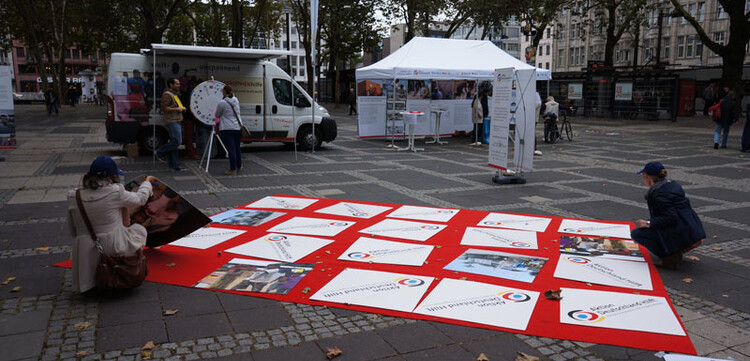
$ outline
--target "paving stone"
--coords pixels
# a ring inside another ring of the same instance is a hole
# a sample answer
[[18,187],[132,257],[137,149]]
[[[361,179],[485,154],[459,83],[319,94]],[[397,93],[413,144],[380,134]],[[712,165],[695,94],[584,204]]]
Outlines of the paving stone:
[[326,354],[313,342],[306,342],[295,346],[279,348],[274,348],[263,350],[257,350],[252,352],[253,359],[256,361],[274,361],[278,360],[313,361],[319,361]]
[[269,307],[227,312],[227,316],[231,322],[233,328],[235,332],[242,332],[260,329],[272,329],[294,324],[293,320],[291,319],[283,308],[274,306]]
[[138,353],[138,348],[147,342],[152,341],[156,344],[168,341],[167,337],[167,333],[161,320],[154,320],[115,326],[99,328],[97,332],[97,342],[96,351],[100,352],[137,346],[135,353]]
[[[415,323],[413,324],[406,324],[383,329],[376,331],[384,340],[400,353],[406,353],[434,347],[441,345],[450,343],[452,341],[431,324],[427,323]],[[417,338],[410,337],[417,334],[422,337]]]
[[9,360],[32,358],[37,358],[41,354],[45,333],[44,331],[35,331],[19,334],[0,336],[0,350],[3,350],[3,357]]
[[232,329],[228,320],[224,313],[214,313],[212,314],[202,314],[194,316],[169,318],[165,320],[166,326],[170,336],[170,341],[175,341],[205,337],[214,336],[231,333]]

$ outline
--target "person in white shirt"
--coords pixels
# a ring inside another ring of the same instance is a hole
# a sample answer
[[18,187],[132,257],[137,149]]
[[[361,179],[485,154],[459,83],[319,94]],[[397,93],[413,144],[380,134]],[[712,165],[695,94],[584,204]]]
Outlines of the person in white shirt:
[[230,163],[230,170],[224,173],[227,175],[236,175],[238,171],[242,169],[242,159],[240,146],[241,144],[241,123],[239,103],[238,99],[234,96],[232,86],[226,85],[222,91],[224,97],[217,106],[215,113],[215,117],[219,119],[219,134],[227,150]]

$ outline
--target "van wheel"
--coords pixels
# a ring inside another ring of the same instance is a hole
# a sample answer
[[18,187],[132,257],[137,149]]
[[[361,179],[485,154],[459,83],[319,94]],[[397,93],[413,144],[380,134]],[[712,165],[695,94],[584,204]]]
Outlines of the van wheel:
[[297,142],[301,150],[305,151],[313,149],[313,144],[316,150],[319,149],[322,143],[322,132],[319,127],[315,127],[315,134],[313,134],[311,126],[307,126],[302,128],[298,131],[297,138]]
[[140,149],[143,154],[152,154],[156,148],[157,149],[167,143],[169,137],[167,133],[162,128],[157,128],[155,138],[151,128],[145,130],[140,133],[138,138],[138,142]]

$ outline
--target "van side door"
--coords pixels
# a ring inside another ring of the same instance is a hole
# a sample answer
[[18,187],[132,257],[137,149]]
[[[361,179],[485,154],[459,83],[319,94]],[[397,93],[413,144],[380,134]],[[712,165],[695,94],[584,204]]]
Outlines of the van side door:
[[290,80],[279,78],[272,78],[269,85],[272,89],[269,93],[273,95],[269,98],[270,113],[267,119],[267,127],[266,140],[294,141],[294,122],[295,110],[293,104],[292,90],[293,86]]

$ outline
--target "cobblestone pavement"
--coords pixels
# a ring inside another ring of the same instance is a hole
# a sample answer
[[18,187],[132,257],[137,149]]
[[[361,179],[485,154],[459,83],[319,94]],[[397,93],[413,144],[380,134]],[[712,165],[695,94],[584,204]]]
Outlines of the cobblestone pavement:
[[[356,139],[356,119],[345,115],[344,109],[331,109],[339,125],[339,139],[315,153],[299,153],[296,161],[292,148],[277,144],[253,144],[243,148],[245,171],[239,176],[223,176],[227,160],[214,160],[207,174],[193,161],[183,160],[188,172],[168,172],[149,157],[127,158],[121,148],[105,141],[102,107],[63,108],[59,117],[48,117],[39,106],[20,106],[17,110],[19,149],[0,151],[0,175],[0,282],[15,277],[0,289],[0,360],[200,360],[325,360],[325,348],[337,346],[344,352],[339,360],[475,360],[481,352],[491,360],[513,360],[518,350],[548,360],[654,360],[656,352],[529,336],[331,308],[289,303],[150,283],[124,294],[90,297],[71,294],[70,271],[49,266],[69,258],[71,249],[66,220],[65,192],[76,185],[95,155],[112,155],[129,176],[149,173],[164,179],[208,215],[275,193],[354,200],[631,221],[647,216],[640,177],[634,173],[648,160],[661,160],[673,178],[683,184],[708,233],[707,244],[695,250],[679,269],[659,271],[699,354],[719,358],[750,359],[750,216],[750,157],[738,151],[740,127],[732,128],[728,150],[712,150],[712,123],[698,117],[680,119],[677,123],[573,119],[576,139],[538,147],[544,154],[535,158],[534,172],[526,175],[528,184],[503,186],[491,182],[493,171],[487,167],[487,148],[469,147],[469,138],[453,138],[444,146],[427,145],[425,151],[415,154],[389,151],[383,141]],[[164,316],[166,309],[179,309],[175,316]],[[155,347],[149,351],[140,348],[151,340]]]

